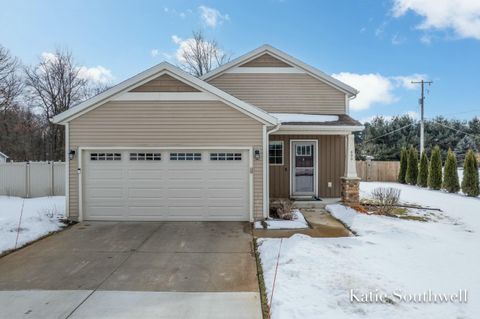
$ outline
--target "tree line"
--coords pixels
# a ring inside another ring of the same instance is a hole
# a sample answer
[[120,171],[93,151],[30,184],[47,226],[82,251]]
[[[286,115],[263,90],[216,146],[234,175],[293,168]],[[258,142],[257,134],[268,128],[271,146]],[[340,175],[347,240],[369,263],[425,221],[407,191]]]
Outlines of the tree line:
[[18,161],[37,160],[44,161],[64,159],[64,130],[63,126],[53,124],[51,120],[54,116],[106,89],[106,87],[93,82],[80,74],[80,68],[76,63],[71,51],[63,49],[58,49],[52,54],[42,56],[35,65],[25,65],[6,48],[0,45],[0,151],[8,155],[11,160]]
[[[383,117],[377,117],[366,123],[364,130],[356,134],[356,155],[359,160],[364,159],[368,156],[372,156],[374,160],[400,160],[400,148],[407,146],[412,146],[418,149],[419,145],[420,127],[419,121],[407,115],[396,116],[389,120]],[[425,121],[425,149],[429,155],[435,146],[438,146],[442,157],[446,159],[448,148],[452,150],[462,164],[468,150],[472,149],[476,154],[480,148],[480,118],[476,116],[470,120],[464,120],[450,119],[440,116]]]
[[[96,83],[80,75],[81,68],[76,62],[71,52],[65,49],[58,49],[52,54],[43,55],[35,65],[25,65],[6,48],[0,45],[0,152],[7,154],[14,161],[39,161],[64,160],[64,127],[51,122],[52,117],[107,89],[106,85]],[[215,40],[207,39],[202,31],[193,31],[192,36],[181,44],[182,51],[178,66],[198,77],[229,61],[231,56],[224,52]]]

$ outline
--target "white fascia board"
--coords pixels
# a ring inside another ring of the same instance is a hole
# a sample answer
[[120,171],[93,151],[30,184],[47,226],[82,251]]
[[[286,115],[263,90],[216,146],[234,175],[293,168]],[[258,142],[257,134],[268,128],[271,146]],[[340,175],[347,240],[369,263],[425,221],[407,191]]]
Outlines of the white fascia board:
[[211,101],[218,100],[218,98],[210,93],[202,92],[125,92],[127,93],[122,93],[112,98],[112,101]]
[[307,71],[307,73],[328,84],[332,85],[343,92],[351,96],[358,95],[359,91],[348,85],[319,70],[318,69],[307,64],[267,44],[262,46],[239,57],[224,65],[202,76],[201,79],[207,81],[223,73],[227,70],[240,64],[245,63],[265,53],[269,53],[286,63]]
[[284,124],[286,125],[281,125],[280,129],[276,132],[271,135],[301,134],[349,134],[352,132],[364,130],[364,126],[335,126],[313,125],[292,125]]
[[256,107],[238,99],[227,93],[201,80],[174,66],[167,62],[163,62],[126,80],[104,92],[52,118],[53,123],[58,123],[63,124],[113,99],[118,94],[139,86],[163,74],[167,74],[181,81],[187,82],[197,89],[205,91],[216,96],[228,105],[258,120],[264,124],[273,125],[277,125],[277,119],[273,117],[266,112]]
[[304,70],[293,67],[234,67],[227,70],[223,73],[236,74],[304,74],[307,72]]

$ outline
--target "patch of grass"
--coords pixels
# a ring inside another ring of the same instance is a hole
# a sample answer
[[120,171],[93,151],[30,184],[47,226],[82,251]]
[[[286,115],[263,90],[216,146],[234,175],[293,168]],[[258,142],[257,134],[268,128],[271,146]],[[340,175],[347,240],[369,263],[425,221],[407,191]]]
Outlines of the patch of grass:
[[429,220],[425,217],[419,216],[405,215],[403,216],[396,216],[401,219],[412,220],[417,221],[426,222]]
[[401,219],[419,221],[426,222],[430,220],[427,218],[428,217],[416,215],[411,215],[409,210],[407,208],[399,207],[395,207],[395,208],[392,212],[393,216],[397,217]]
[[408,214],[408,212],[407,208],[401,207],[394,207],[391,212],[391,214],[396,215],[404,215]]
[[256,261],[257,269],[257,275],[259,284],[261,303],[262,311],[262,315],[264,319],[266,319],[270,318],[270,312],[266,290],[264,279],[263,270],[261,263],[260,254],[258,250],[258,243],[256,238],[253,240],[254,244],[254,249]]

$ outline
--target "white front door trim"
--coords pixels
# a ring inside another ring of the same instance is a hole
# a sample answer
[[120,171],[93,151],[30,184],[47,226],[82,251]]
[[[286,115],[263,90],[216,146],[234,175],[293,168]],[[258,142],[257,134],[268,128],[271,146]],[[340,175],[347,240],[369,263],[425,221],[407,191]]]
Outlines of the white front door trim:
[[249,175],[248,179],[249,191],[248,197],[249,205],[249,216],[250,222],[254,222],[253,201],[253,147],[249,146],[186,146],[152,147],[128,147],[116,146],[112,147],[92,146],[83,146],[78,148],[78,155],[76,153],[78,165],[77,171],[78,175],[78,185],[79,207],[79,221],[83,221],[84,216],[83,209],[83,194],[82,167],[83,151],[100,150],[184,150],[245,150],[249,152],[249,161],[248,165],[249,169]]
[[[318,196],[318,162],[319,164],[318,155],[318,140],[314,139],[291,139],[290,142],[290,193],[290,197],[294,198],[296,197],[298,198],[303,196],[294,195],[294,190],[293,186],[294,182],[294,167],[295,153],[293,149],[294,142],[310,142],[314,144],[314,196]],[[311,196],[306,196],[309,197]]]

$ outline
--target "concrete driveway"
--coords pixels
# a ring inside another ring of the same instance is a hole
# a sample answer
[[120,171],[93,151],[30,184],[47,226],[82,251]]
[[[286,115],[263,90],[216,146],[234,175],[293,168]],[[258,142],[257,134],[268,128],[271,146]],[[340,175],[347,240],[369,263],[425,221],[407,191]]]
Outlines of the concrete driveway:
[[250,318],[261,317],[260,302],[250,224],[235,222],[88,222],[78,224],[67,230],[47,238],[0,259],[0,310],[10,318],[38,318],[42,317],[63,318],[127,318],[138,316],[145,318],[171,317],[182,318],[217,318],[225,317]]

